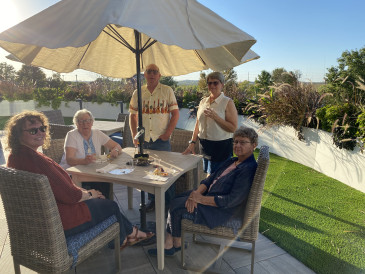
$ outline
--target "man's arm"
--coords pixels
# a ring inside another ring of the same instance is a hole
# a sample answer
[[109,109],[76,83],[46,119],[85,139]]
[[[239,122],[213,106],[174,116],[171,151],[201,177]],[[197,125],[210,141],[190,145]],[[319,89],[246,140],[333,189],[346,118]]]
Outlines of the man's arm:
[[168,125],[166,130],[164,134],[162,134],[159,138],[164,141],[167,141],[170,137],[173,131],[174,130],[179,119],[179,110],[177,109],[175,109],[171,111],[171,117]]

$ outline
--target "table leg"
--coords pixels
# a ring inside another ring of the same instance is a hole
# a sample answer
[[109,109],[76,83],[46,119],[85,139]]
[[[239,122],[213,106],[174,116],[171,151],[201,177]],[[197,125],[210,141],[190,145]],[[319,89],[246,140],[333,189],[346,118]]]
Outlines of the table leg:
[[133,209],[133,188],[131,187],[127,187],[128,195],[128,209]]
[[158,269],[163,271],[164,267],[164,242],[165,220],[165,198],[164,191],[160,188],[156,188],[155,195],[155,209],[156,225],[156,229],[157,257]]

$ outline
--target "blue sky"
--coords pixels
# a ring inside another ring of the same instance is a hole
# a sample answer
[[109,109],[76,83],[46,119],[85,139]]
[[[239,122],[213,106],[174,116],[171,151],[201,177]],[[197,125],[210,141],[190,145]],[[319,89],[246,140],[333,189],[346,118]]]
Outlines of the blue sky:
[[[299,70],[302,74],[302,80],[317,82],[322,80],[329,67],[337,65],[337,60],[345,50],[357,50],[365,46],[365,21],[363,13],[365,9],[365,0],[349,0],[345,1],[333,0],[289,0],[228,0],[224,1],[212,0],[197,0],[202,4],[214,11],[222,17],[257,39],[257,43],[252,48],[261,58],[235,68],[239,81],[247,80],[254,81],[257,76],[263,70],[271,71],[276,68],[282,67],[289,71]],[[57,0],[0,0],[0,32],[59,1]],[[77,73],[79,80],[92,80],[96,76],[88,72],[79,70],[72,74],[63,76],[65,80],[74,80]],[[0,62],[7,62],[19,69],[20,65],[3,58],[8,54],[0,49]],[[177,80],[188,79],[199,79],[199,72],[174,78]]]

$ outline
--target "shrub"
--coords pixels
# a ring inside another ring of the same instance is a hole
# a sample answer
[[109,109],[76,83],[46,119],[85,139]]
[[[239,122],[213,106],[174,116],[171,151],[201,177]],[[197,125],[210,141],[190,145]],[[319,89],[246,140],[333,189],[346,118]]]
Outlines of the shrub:
[[358,116],[360,112],[358,108],[354,104],[346,103],[342,105],[336,105],[326,106],[322,108],[317,111],[317,115],[320,121],[322,129],[329,131],[333,133],[333,141],[336,146],[342,149],[343,148],[353,150],[356,145],[359,132],[358,131]]
[[315,89],[312,84],[298,82],[298,83],[292,85],[286,84],[277,85],[273,86],[270,92],[266,92],[264,95],[260,95],[261,97],[258,104],[259,106],[256,111],[261,112],[267,126],[291,126],[297,131],[298,137],[301,141],[304,137],[302,135],[302,126],[317,127],[318,123],[316,117],[316,111],[320,106],[322,99],[329,94],[320,95]]

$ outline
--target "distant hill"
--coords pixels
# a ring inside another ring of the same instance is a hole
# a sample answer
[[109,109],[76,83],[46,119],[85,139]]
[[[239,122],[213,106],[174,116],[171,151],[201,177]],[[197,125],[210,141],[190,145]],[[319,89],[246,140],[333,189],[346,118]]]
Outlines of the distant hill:
[[196,85],[198,84],[199,80],[184,80],[180,81],[177,81],[177,85],[179,86],[183,86]]

